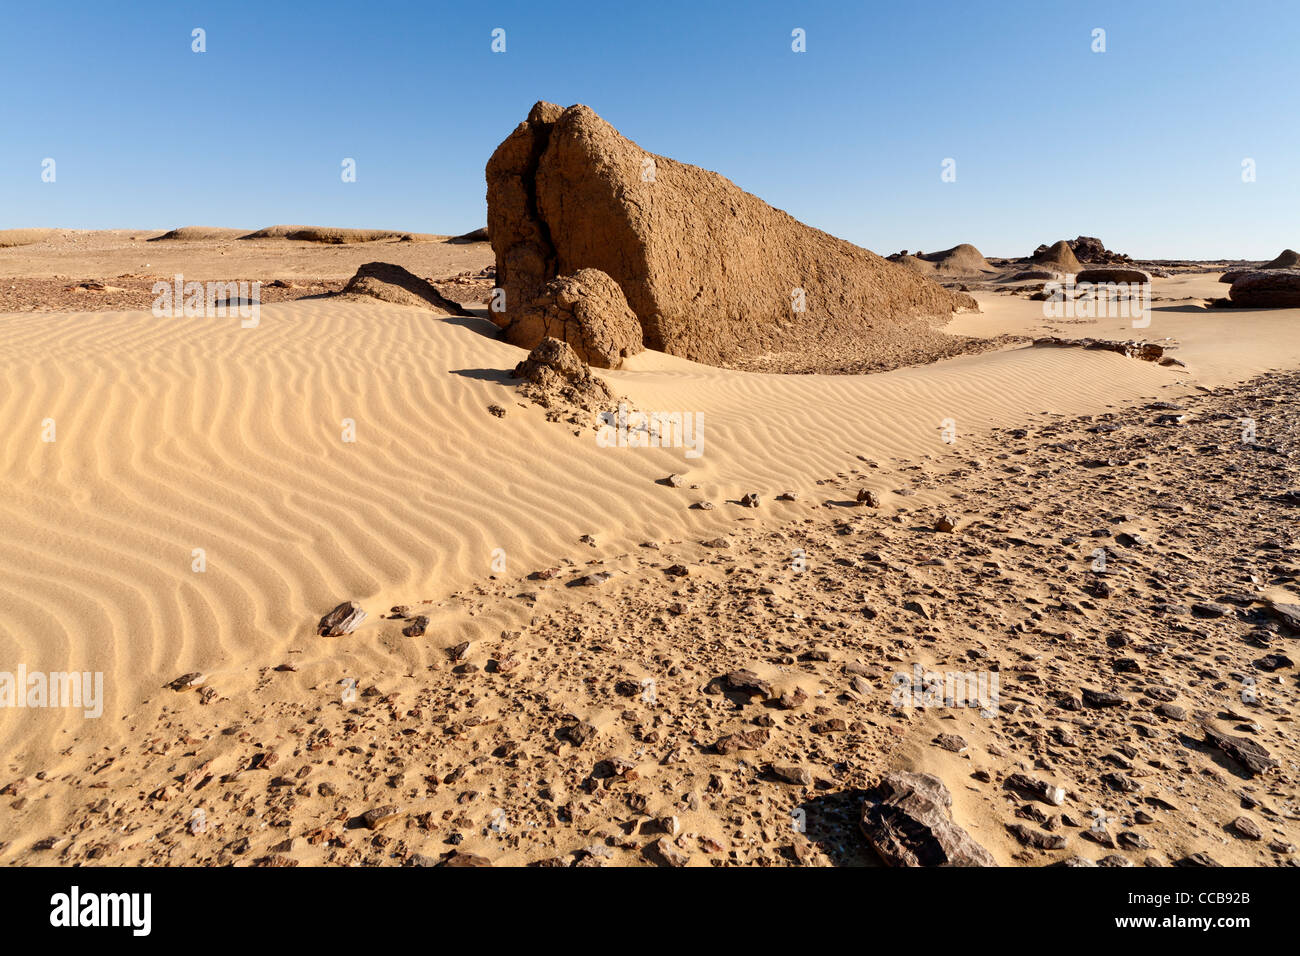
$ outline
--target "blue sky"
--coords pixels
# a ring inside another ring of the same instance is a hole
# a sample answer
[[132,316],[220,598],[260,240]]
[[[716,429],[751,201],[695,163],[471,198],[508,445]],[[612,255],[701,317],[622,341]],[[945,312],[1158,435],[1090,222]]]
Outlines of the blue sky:
[[[1087,234],[1140,257],[1269,257],[1300,242],[1300,130],[1292,100],[1300,67],[1300,16],[1285,2],[1008,2],[850,3],[784,2],[410,3],[70,2],[7,3],[0,43],[0,227],[163,228],[184,225],[262,226],[284,222],[461,233],[485,222],[483,167],[492,150],[538,99],[587,104],[648,150],[712,169],[798,218],[884,254],[972,242],[988,255],[1025,255],[1040,243]],[[791,52],[791,29],[806,30],[807,53]],[[191,52],[193,28],[206,29],[207,53]],[[357,182],[341,182],[341,161],[356,159]],[[57,182],[40,181],[44,158],[56,159]],[[495,27],[506,29],[506,53],[489,49]],[[1106,53],[1091,52],[1093,28],[1106,30]],[[956,160],[956,182],[940,181],[945,158]],[[1256,182],[1242,182],[1242,160],[1255,161]]]

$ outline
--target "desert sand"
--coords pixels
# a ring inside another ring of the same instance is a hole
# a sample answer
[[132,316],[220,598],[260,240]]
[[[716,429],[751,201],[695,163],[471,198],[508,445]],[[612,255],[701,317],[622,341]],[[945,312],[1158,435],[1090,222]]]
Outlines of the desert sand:
[[[324,295],[267,304],[255,330],[228,318],[156,319],[145,310],[25,311],[0,315],[5,467],[0,502],[0,652],[31,670],[104,672],[103,717],[65,709],[0,710],[7,804],[2,863],[426,863],[455,852],[470,862],[692,863],[871,862],[850,798],[888,769],[937,773],[954,796],[953,816],[1002,864],[1113,856],[1138,864],[1206,853],[1220,862],[1271,863],[1296,835],[1292,785],[1198,784],[1198,775],[1234,776],[1207,751],[1166,760],[1144,791],[1182,809],[1164,810],[1096,783],[1103,774],[1059,744],[1047,768],[1019,733],[972,716],[901,718],[888,707],[889,674],[983,647],[1008,671],[1029,659],[1070,685],[1110,686],[1105,644],[1075,651],[1027,628],[1012,642],[1003,628],[1059,589],[1046,565],[998,558],[998,590],[1018,598],[1009,606],[926,596],[930,617],[899,610],[914,592],[951,588],[967,560],[952,550],[981,522],[1042,542],[1057,532],[1042,513],[1059,501],[1107,526],[1118,510],[1126,527],[1159,527],[1149,499],[1069,477],[1007,478],[1008,430],[1153,419],[1145,404],[1195,402],[1266,374],[1300,369],[1300,312],[1205,309],[1223,287],[1211,273],[1156,279],[1149,340],[1167,342],[1186,367],[1165,368],[1110,353],[1018,345],[873,375],[773,375],[716,368],[648,349],[600,376],[635,408],[702,412],[707,450],[610,448],[519,396],[509,372],[526,352],[499,339],[481,300],[468,318]],[[266,250],[221,239],[126,248],[130,238],[86,235],[0,252],[0,270],[13,287],[51,276],[112,280],[117,269],[209,275],[236,273],[336,279],[382,254],[433,280],[487,267],[485,244],[390,243]],[[1070,835],[1068,850],[1026,849],[1006,825],[1027,824],[996,783],[1013,770],[1062,782],[1085,829],[1093,802],[1120,818],[1144,806],[1156,821],[1113,850]],[[1056,323],[1026,297],[977,292],[981,312],[957,315],[944,332],[975,336],[1132,338],[1124,320]],[[808,703],[771,711],[771,752],[715,753],[717,739],[746,725],[707,684],[735,669],[751,669],[782,692],[801,687]],[[1267,687],[1271,714],[1255,708],[1246,719],[1294,780],[1294,680]],[[350,635],[318,637],[315,621],[343,600],[358,601],[369,617]],[[1269,808],[1260,841],[1232,836],[1243,787]],[[1054,559],[1084,577],[1094,542],[1055,536]],[[1217,658],[1228,646],[1208,639],[1182,649],[1194,670],[1250,666]],[[815,594],[844,562],[871,573],[833,586],[871,598]],[[1198,480],[1198,454],[1160,458],[1181,483]],[[1071,722],[1031,701],[1034,733]],[[1102,612],[1083,610],[1077,633],[1109,632]],[[933,515],[958,514],[958,532],[935,541]],[[362,814],[391,804],[394,816],[365,830]],[[197,672],[199,691],[177,692],[163,685]],[[964,738],[962,754],[932,744],[940,732]],[[852,503],[863,486],[881,496],[877,510]],[[1189,703],[1213,713],[1231,689]],[[1253,411],[1245,398],[1224,398],[1230,416]],[[564,586],[596,571],[613,575],[597,585]],[[789,822],[801,806],[813,821],[802,835]],[[419,614],[429,619],[420,637],[402,634]],[[792,571],[791,550],[804,548],[808,570]],[[58,428],[55,442],[39,440],[46,418]],[[1026,485],[1013,506],[1008,480]]]

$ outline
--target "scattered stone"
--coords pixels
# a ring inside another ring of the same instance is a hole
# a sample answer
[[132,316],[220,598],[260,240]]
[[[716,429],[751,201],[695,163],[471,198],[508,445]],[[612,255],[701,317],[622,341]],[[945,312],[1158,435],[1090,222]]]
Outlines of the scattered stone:
[[170,689],[177,692],[182,692],[192,690],[203,685],[205,678],[200,672],[192,672],[181,676],[168,683],[166,686]]
[[376,830],[402,815],[400,809],[394,805],[384,805],[366,811],[361,816],[361,821],[367,829]]
[[1240,815],[1232,821],[1231,826],[1238,836],[1245,840],[1257,841],[1262,839],[1263,834],[1258,824],[1250,816]]
[[321,618],[317,626],[318,635],[326,637],[342,636],[352,632],[366,619],[367,613],[355,602],[346,600]]
[[1049,833],[1045,831],[1028,827],[1019,823],[1015,824],[1006,824],[1007,828],[1023,845],[1046,850],[1057,850],[1065,848],[1068,839],[1063,835]]
[[1217,730],[1207,723],[1203,727],[1205,734],[1205,742],[1217,748],[1242,766],[1252,775],[1266,773],[1278,767],[1278,761],[1272,758],[1264,747],[1246,738],[1233,736]]

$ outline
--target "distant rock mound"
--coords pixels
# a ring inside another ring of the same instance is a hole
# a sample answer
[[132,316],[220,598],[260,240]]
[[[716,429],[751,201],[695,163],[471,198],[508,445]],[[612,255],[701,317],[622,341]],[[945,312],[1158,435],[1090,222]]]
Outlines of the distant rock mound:
[[1294,269],[1300,266],[1300,254],[1290,249],[1286,249],[1273,260],[1259,267],[1262,269]]
[[1220,277],[1219,281],[1223,283],[1233,283],[1239,278],[1250,273],[1263,270],[1291,269],[1300,268],[1300,254],[1290,249],[1286,249],[1273,260],[1258,265],[1242,266],[1224,272]]
[[263,228],[239,237],[246,240],[269,239],[282,239],[330,244],[345,244],[380,241],[430,241],[442,238],[433,235],[400,231],[288,225],[278,225]]
[[963,243],[940,252],[921,255],[920,257],[934,264],[941,273],[957,275],[968,275],[991,271],[992,268],[981,252],[971,244]]
[[231,240],[241,238],[247,235],[247,230],[231,228],[191,226],[174,229],[163,234],[146,240],[150,242],[179,241],[200,241]]
[[940,274],[948,276],[970,276],[995,271],[978,249],[972,245],[963,243],[949,249],[933,253],[918,252],[911,256],[905,252],[888,257],[889,261],[906,266],[924,274]]
[[582,361],[599,368],[618,368],[624,358],[643,350],[641,327],[617,283],[605,273],[595,269],[585,268],[571,275],[557,277],[546,284],[539,295],[513,315],[505,330],[506,339],[513,344],[531,349],[548,337],[557,338],[569,344]]
[[1077,273],[1082,270],[1082,266],[1076,257],[1069,243],[1064,239],[1049,246],[1040,246],[1031,257],[1030,261],[1034,264],[1054,271],[1068,273]]
[[1300,308],[1300,269],[1268,269],[1250,271],[1236,278],[1229,291],[1229,298],[1234,306],[1274,308]]
[[1009,272],[998,280],[1004,282],[1015,282],[1041,280],[1054,280],[1062,278],[1062,273],[1052,269],[1044,268],[1032,268]]
[[487,227],[483,227],[449,239],[446,241],[451,244],[469,244],[489,241],[489,233]]
[[1095,237],[1080,236],[1068,243],[1077,260],[1082,263],[1095,264],[1115,264],[1131,262],[1131,256],[1114,252],[1105,248],[1101,240]]
[[472,314],[460,305],[442,296],[429,282],[416,276],[399,265],[381,262],[364,263],[341,292],[340,296],[373,298],[388,303],[413,306],[446,315],[468,316]]
[[504,326],[555,277],[589,267],[605,272],[618,284],[641,327],[644,345],[698,361],[721,365],[743,364],[776,353],[799,353],[833,340],[850,359],[884,345],[888,351],[917,326],[948,319],[954,310],[979,308],[974,300],[856,246],[805,225],[742,190],[718,174],[648,152],[627,139],[587,107],[537,103],[526,120],[497,148],[487,165],[488,230],[496,257],[498,285],[505,290],[505,312],[493,316]]

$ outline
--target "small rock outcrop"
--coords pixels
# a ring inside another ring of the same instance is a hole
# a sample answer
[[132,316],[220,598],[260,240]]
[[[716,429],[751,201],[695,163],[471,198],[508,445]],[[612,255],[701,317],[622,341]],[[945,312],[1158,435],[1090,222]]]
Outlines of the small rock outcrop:
[[616,398],[605,382],[593,375],[589,366],[581,360],[569,344],[557,338],[546,337],[514,368],[514,376],[523,380],[520,390],[531,400],[559,414],[567,412],[595,412],[609,409]]
[[442,296],[431,284],[398,265],[381,262],[364,263],[341,292],[341,296],[371,298],[394,304],[414,306],[448,316],[467,316],[472,314],[460,305]]
[[551,280],[544,286],[538,296],[513,315],[505,330],[506,340],[518,346],[532,350],[548,337],[567,342],[581,361],[598,368],[618,368],[624,358],[643,350],[641,327],[628,305],[618,284],[603,271],[587,268],[568,276],[561,276]]
[[951,794],[940,779],[930,774],[893,771],[867,793],[861,820],[861,830],[887,865],[899,866],[997,866],[993,856],[950,818]]
[[1300,308],[1300,269],[1270,269],[1250,271],[1237,277],[1230,287],[1229,296],[1234,306],[1277,308]]
[[489,241],[489,233],[487,227],[483,227],[461,235],[450,238],[446,241],[451,244],[469,244]]
[[1080,236],[1068,243],[1077,260],[1082,263],[1091,264],[1105,264],[1109,265],[1127,263],[1131,261],[1131,257],[1126,254],[1117,253],[1105,248],[1101,240],[1095,237]]

